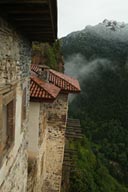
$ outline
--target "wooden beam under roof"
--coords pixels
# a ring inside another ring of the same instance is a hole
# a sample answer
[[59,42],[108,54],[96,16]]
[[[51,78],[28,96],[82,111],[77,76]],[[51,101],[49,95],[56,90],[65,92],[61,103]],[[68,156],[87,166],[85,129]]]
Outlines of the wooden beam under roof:
[[32,37],[33,36],[37,37],[36,36],[38,35],[42,37],[42,38],[46,37],[44,38],[48,37],[46,38],[52,38],[51,34],[46,34],[48,33],[43,34],[45,33],[38,34],[38,32],[36,33],[26,33],[26,35],[28,35]]
[[47,42],[52,43],[53,43],[53,38],[51,37],[38,36],[38,38],[37,40],[37,36],[33,35],[34,36],[29,35],[25,36],[31,41],[37,41],[47,43]]
[[15,3],[16,4],[28,4],[32,3],[36,4],[34,3],[41,4],[43,3],[46,4],[49,2],[46,0],[16,0],[18,1],[14,0],[1,0],[0,3],[1,4]]
[[46,22],[50,21],[50,18],[47,16],[40,17],[38,16],[31,16],[27,17],[21,16],[20,18],[20,15],[16,17],[13,17],[14,21],[17,22],[23,21],[27,23],[28,22],[32,21],[35,22],[39,21],[43,22],[44,21],[48,21]]
[[49,0],[49,6],[50,10],[51,22],[53,31],[53,35],[55,38],[55,30],[54,21],[53,10],[53,6],[52,1]]
[[50,42],[54,41],[57,37],[57,0],[0,0],[0,16],[1,16],[14,26],[19,31],[28,37],[28,36],[35,41],[50,41]]
[[44,37],[51,37],[52,33],[53,32],[42,32],[38,31],[40,32],[34,32],[32,31],[25,34],[34,35],[42,35]]
[[[50,33],[51,34],[52,32],[51,31],[52,29],[50,27],[44,28],[44,27],[40,27],[36,29],[31,27],[26,29],[22,29],[24,32],[29,33],[33,32],[33,33],[36,33],[37,32],[37,33],[47,33],[48,34]],[[37,30],[37,29],[39,29]]]
[[23,14],[21,15],[26,14],[27,15],[31,14],[35,15],[40,14],[40,15],[47,14],[50,12],[47,10],[41,10],[43,9],[38,10],[34,9],[32,10],[22,9],[24,10],[20,9],[15,10],[7,9],[6,8],[7,13],[11,15],[11,14],[15,15],[13,14]]
[[47,12],[50,13],[48,2],[47,4],[36,4],[38,3],[33,4],[29,3],[30,4],[25,4],[23,3],[21,4],[17,3],[19,4],[15,3],[7,3],[9,4],[4,3],[2,4],[0,4],[0,9],[1,11],[5,10],[7,14],[12,13],[16,14],[17,13],[21,13],[23,14],[27,12],[27,14],[30,13],[35,13],[40,12],[38,13],[42,12],[41,13],[45,12],[43,13]]
[[52,29],[50,23],[48,22],[36,22],[38,23],[31,22],[27,23],[21,22],[16,24],[18,25],[17,26],[21,27],[25,26],[23,27],[41,27],[44,28],[42,27],[47,28],[48,27]]

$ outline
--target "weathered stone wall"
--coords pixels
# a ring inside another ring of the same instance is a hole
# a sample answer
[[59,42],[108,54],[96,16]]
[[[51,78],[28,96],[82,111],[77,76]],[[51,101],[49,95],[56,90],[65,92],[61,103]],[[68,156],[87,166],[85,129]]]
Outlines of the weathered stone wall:
[[68,95],[64,94],[60,94],[56,100],[55,99],[54,103],[45,104],[45,106],[47,110],[47,119],[48,117],[47,126],[47,134],[46,145],[45,158],[44,162],[45,164],[45,168],[43,184],[42,191],[45,192],[59,192],[61,187],[61,186],[62,166],[64,153],[65,137],[66,122],[67,118],[68,104]]
[[29,66],[31,59],[30,50],[30,46],[29,42],[25,40],[22,36],[16,33],[6,22],[1,19],[0,20],[0,87],[3,86],[4,86],[15,81],[20,80],[21,77],[27,77],[29,74]]
[[27,158],[26,147],[24,144],[19,146],[21,147],[18,150],[16,155],[13,159],[13,161],[9,170],[9,161],[11,160],[6,158],[7,167],[6,165],[5,169],[6,169],[8,173],[5,178],[5,179],[1,185],[0,190],[2,192],[24,192],[26,191],[26,187],[27,171]]
[[[2,159],[2,163],[0,166],[0,192],[26,192],[27,176],[27,147],[26,145],[27,141],[26,137],[28,113],[29,101],[29,69],[31,58],[31,48],[30,43],[19,34],[6,22],[0,18],[0,95],[4,94],[14,89],[16,90],[16,104],[15,127],[15,133],[14,144],[7,150]],[[21,117],[22,109],[22,99],[23,91],[26,86],[26,119],[22,120],[22,115]],[[2,125],[0,127],[0,132],[4,131]]]

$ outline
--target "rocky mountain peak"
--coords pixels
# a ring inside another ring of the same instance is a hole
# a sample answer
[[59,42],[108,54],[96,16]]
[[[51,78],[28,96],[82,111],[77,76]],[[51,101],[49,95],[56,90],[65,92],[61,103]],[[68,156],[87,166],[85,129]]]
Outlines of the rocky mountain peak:
[[123,22],[118,22],[114,20],[109,20],[105,19],[103,22],[104,26],[112,30],[112,31],[116,31],[117,30],[125,27],[125,23]]

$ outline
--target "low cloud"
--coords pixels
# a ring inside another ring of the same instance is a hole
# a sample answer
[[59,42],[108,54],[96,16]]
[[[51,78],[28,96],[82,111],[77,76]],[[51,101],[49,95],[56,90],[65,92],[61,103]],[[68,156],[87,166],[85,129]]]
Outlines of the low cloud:
[[[113,65],[111,61],[107,59],[99,58],[97,58],[91,61],[88,61],[83,55],[79,54],[76,54],[69,57],[65,60],[65,74],[67,74],[77,79],[80,83],[81,86],[83,81],[94,78],[95,79],[100,78],[99,73],[99,71],[106,71],[108,69],[114,71],[115,71],[116,67],[117,66]],[[72,101],[75,97],[75,95],[69,97],[69,102],[73,102]]]

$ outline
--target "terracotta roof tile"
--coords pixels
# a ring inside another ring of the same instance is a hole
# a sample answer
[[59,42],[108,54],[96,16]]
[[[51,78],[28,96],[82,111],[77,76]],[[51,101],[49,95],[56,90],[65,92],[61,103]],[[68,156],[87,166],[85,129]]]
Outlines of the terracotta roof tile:
[[58,72],[54,70],[49,70],[49,82],[54,84],[55,85],[59,87],[64,91],[73,92],[80,92],[80,88],[78,80],[77,80],[73,78],[68,76],[68,75]]
[[54,85],[50,83],[44,82],[46,81],[41,80],[37,77],[33,75],[32,77],[31,75],[30,86],[30,97],[33,98],[38,99],[36,100],[41,99],[43,99],[41,100],[45,99],[49,100],[54,99],[56,98],[60,91],[60,88],[59,88]]
[[[70,77],[67,75],[56,71],[51,69],[49,69],[48,81],[58,87],[63,91],[70,93],[73,93],[80,92],[80,88],[78,80],[74,79],[75,78]],[[31,66],[31,70],[38,74],[39,70],[39,66],[37,65],[32,64]]]
[[39,66],[34,64],[31,64],[31,70],[35,72],[36,73],[38,73],[39,69]]

